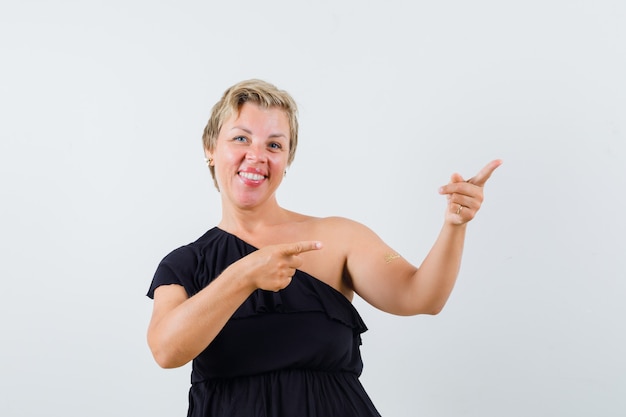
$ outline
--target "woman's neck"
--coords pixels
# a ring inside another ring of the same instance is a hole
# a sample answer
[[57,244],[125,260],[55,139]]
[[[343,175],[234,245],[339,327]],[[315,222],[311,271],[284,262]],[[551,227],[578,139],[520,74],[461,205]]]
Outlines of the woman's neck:
[[234,207],[225,203],[222,204],[222,218],[218,225],[222,229],[230,233],[238,235],[252,235],[266,231],[270,227],[278,225],[288,221],[290,212],[279,206],[275,199],[263,205],[252,208],[246,208]]

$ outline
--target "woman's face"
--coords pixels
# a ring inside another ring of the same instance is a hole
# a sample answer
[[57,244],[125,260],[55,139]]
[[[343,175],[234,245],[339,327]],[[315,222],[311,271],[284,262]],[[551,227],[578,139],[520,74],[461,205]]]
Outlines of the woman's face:
[[247,102],[241,108],[239,114],[233,114],[223,125],[218,136],[213,152],[207,152],[207,156],[213,160],[216,178],[223,198],[228,198],[237,206],[251,208],[264,202],[272,196],[282,181],[287,164],[289,152],[289,124],[287,116],[283,110],[276,107],[262,108],[255,104]]

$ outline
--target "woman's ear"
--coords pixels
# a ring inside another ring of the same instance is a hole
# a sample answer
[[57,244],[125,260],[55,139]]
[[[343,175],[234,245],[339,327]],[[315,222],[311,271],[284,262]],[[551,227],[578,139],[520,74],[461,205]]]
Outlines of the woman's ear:
[[205,161],[208,167],[213,165],[213,159],[212,152],[205,148],[204,152],[205,156]]

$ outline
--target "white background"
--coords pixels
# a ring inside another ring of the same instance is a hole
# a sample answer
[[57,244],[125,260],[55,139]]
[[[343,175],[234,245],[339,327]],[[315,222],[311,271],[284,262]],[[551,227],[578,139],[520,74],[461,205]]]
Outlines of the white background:
[[445,199],[436,193],[455,170],[468,178],[494,157],[505,160],[487,185],[485,206],[470,226],[462,271],[449,304],[439,316],[394,317],[355,301],[370,329],[364,336],[362,381],[383,416],[622,416],[626,414],[626,260],[626,143],[626,4],[622,0],[438,1],[62,1],[3,1],[0,7],[0,258],[0,416],[185,416],[190,369],[162,370],[153,362],[144,338],[152,304],[145,294],[157,264],[171,249],[194,240],[220,220],[219,199],[203,161],[200,137],[211,107],[229,85],[246,78],[263,78],[289,91],[300,105],[301,141],[296,159],[278,195],[286,208],[318,216],[341,215],[367,224],[410,261],[420,264],[442,224]]

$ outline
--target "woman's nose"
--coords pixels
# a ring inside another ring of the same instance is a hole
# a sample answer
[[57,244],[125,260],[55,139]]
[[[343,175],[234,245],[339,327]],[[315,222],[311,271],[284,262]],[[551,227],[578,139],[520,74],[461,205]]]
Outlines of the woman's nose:
[[248,150],[247,154],[246,155],[246,159],[251,162],[265,162],[267,159],[266,153],[264,149],[260,149],[259,147],[251,146]]

